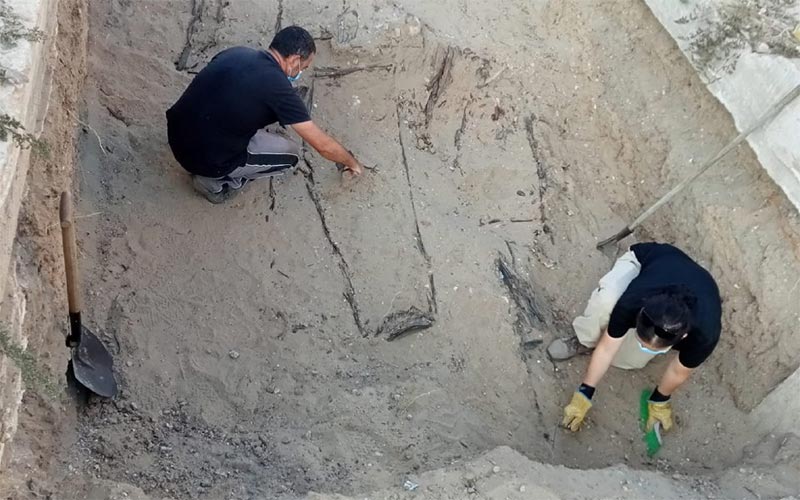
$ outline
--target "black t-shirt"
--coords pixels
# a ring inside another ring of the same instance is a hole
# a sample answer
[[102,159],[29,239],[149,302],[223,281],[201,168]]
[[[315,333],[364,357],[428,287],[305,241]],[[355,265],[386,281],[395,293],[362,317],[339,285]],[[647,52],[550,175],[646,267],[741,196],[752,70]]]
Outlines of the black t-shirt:
[[286,126],[309,121],[310,117],[307,109],[273,56],[266,52],[245,47],[235,47],[220,52],[195,77],[179,100],[166,112],[169,144],[177,160],[188,172],[209,177],[221,177],[246,163],[248,141],[259,129],[276,122]]
[[685,286],[698,299],[692,310],[691,329],[686,338],[677,343],[673,348],[679,351],[679,360],[686,368],[694,368],[700,365],[713,351],[719,339],[721,328],[721,301],[718,288],[712,276],[682,251],[669,244],[644,243],[632,245],[631,249],[641,265],[640,274],[632,281],[615,306],[611,314],[607,331],[611,337],[622,338],[630,328],[635,328],[637,317],[645,299],[671,287]]

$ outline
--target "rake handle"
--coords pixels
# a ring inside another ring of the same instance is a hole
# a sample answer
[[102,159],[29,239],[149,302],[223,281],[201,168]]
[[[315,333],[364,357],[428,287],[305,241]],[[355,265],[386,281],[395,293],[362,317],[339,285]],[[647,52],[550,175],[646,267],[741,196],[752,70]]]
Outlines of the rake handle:
[[756,130],[763,126],[778,114],[790,103],[800,95],[800,85],[797,85],[774,104],[752,125],[741,133],[718,152],[715,156],[708,160],[694,173],[686,178],[674,187],[617,234],[597,244],[597,248],[601,249],[609,244],[618,242],[629,235],[650,216],[662,206],[670,201],[697,178],[718,162]]

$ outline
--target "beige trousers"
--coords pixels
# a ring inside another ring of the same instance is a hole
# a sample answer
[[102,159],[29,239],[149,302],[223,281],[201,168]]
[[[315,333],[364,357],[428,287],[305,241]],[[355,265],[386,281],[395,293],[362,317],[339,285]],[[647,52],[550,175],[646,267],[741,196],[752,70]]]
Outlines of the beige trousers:
[[[617,260],[611,271],[600,279],[598,288],[594,290],[588,302],[584,313],[573,321],[573,328],[581,344],[590,348],[594,348],[607,328],[611,313],[617,302],[630,284],[639,274],[641,267],[633,251],[628,251]],[[639,347],[635,329],[630,329],[623,338],[623,344],[613,360],[611,365],[623,369],[638,369],[644,367],[655,355],[643,352]]]

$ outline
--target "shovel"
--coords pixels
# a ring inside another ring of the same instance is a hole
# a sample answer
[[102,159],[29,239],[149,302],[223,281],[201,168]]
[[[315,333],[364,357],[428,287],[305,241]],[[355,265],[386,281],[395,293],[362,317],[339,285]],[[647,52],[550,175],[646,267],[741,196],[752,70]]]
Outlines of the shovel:
[[79,273],[77,263],[77,248],[72,217],[72,202],[70,193],[62,192],[60,203],[60,217],[65,263],[70,325],[70,330],[66,338],[66,346],[71,349],[71,358],[68,365],[67,374],[71,373],[80,385],[96,395],[111,399],[117,395],[118,389],[113,373],[113,359],[103,343],[87,328],[82,324],[81,317],[82,302],[81,298]]

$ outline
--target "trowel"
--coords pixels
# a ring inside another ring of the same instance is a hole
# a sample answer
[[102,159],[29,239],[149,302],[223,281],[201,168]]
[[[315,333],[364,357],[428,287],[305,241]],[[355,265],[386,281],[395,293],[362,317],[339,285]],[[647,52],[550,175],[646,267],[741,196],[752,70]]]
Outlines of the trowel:
[[640,396],[640,424],[644,434],[643,437],[646,447],[647,456],[651,458],[657,454],[663,445],[663,441],[661,431],[661,422],[656,422],[652,429],[648,431],[646,429],[647,420],[649,419],[649,400],[652,394],[652,390],[644,389]]
[[74,379],[78,384],[92,393],[105,398],[112,398],[117,395],[118,389],[113,373],[113,358],[98,337],[83,325],[81,318],[82,303],[80,289],[80,281],[77,263],[77,249],[74,226],[72,218],[72,202],[70,193],[63,191],[60,202],[60,221],[61,225],[66,274],[70,329],[66,338],[66,346],[71,349],[71,358],[68,364],[67,373],[68,381]]

